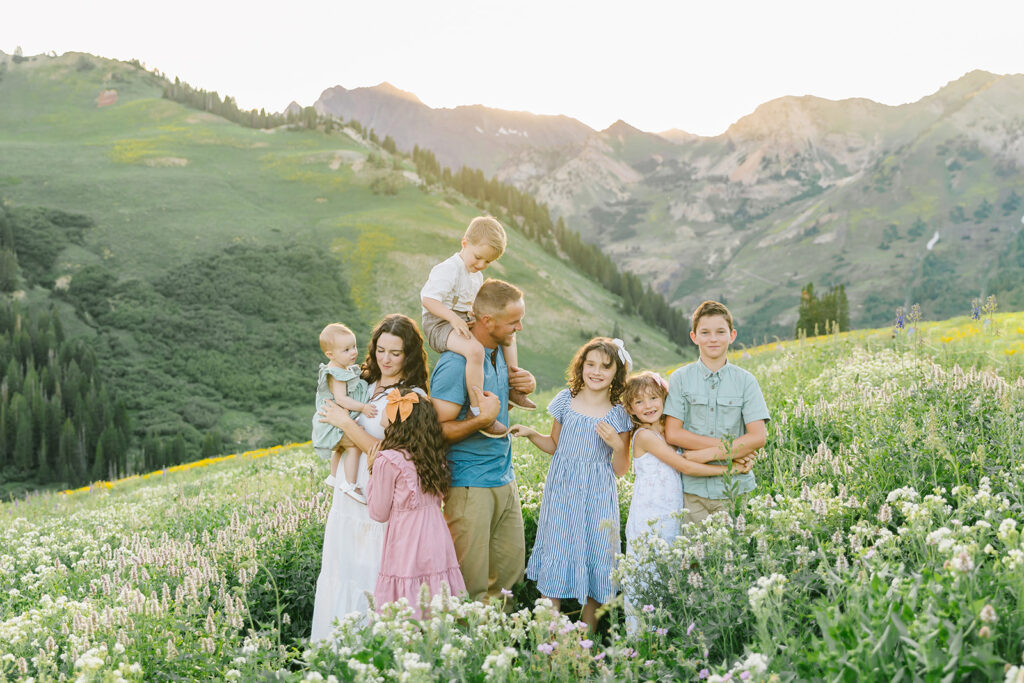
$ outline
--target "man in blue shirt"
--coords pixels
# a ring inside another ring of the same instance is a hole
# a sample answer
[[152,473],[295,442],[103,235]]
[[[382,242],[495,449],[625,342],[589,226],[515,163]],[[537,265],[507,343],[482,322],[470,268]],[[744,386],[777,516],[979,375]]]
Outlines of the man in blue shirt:
[[511,442],[508,436],[493,439],[478,432],[496,420],[508,425],[508,394],[510,387],[527,394],[537,388],[533,374],[520,368],[507,368],[499,346],[509,346],[522,326],[525,307],[521,290],[506,282],[489,278],[480,288],[473,306],[475,322],[470,331],[485,349],[484,386],[472,388],[478,393],[480,414],[475,416],[468,411],[469,403],[465,380],[465,358],[451,351],[442,354],[431,375],[431,400],[437,412],[448,444],[448,460],[452,475],[451,490],[445,501],[445,515],[470,599],[482,601],[512,587],[522,576],[525,565],[525,542],[521,507],[511,459]]

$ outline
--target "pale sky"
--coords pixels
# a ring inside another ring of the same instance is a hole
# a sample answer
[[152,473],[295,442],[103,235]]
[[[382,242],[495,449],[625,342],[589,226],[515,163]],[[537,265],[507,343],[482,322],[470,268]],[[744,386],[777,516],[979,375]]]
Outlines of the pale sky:
[[572,116],[599,130],[620,118],[641,129],[656,132],[674,128],[714,136],[767,100],[786,95],[810,94],[832,99],[864,97],[891,105],[915,101],[976,68],[1002,74],[1024,72],[1024,2],[983,0],[969,2],[874,0],[851,2],[760,0],[586,2],[458,0],[427,2],[420,0],[309,0],[297,3],[220,3],[215,0],[173,0],[164,3],[116,0],[36,2],[25,0],[5,4],[0,20],[0,50],[10,53],[19,45],[26,54],[81,51],[118,59],[136,58],[172,77],[178,76],[194,86],[235,96],[241,107],[281,111],[291,100],[310,106],[324,89],[337,85],[352,88],[388,81],[436,108],[479,103],[497,108]]

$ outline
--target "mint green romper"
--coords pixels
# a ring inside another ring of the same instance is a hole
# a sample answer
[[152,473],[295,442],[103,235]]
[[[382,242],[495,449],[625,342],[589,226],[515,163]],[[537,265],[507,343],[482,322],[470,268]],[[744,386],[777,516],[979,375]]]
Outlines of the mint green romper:
[[[327,364],[320,364],[316,396],[316,411],[312,419],[312,436],[313,446],[316,453],[326,460],[330,460],[333,449],[344,435],[342,430],[328,423],[320,421],[319,410],[327,400],[334,400],[328,384],[328,375],[333,376],[336,380],[346,382],[347,396],[361,403],[366,403],[369,398],[368,383],[360,377],[362,367],[353,364],[347,368],[332,367]],[[359,411],[349,411],[353,419],[359,416]]]

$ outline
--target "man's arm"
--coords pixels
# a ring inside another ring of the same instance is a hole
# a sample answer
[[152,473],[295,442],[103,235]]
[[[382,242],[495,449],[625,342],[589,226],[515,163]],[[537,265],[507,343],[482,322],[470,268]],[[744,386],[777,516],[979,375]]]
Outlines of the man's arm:
[[681,420],[666,414],[665,431],[665,440],[670,444],[688,450],[693,450],[720,447],[722,444],[720,440],[712,437],[702,436],[685,429]]
[[477,392],[480,414],[475,416],[468,412],[464,420],[457,419],[463,406],[432,396],[431,401],[438,415],[445,438],[448,443],[455,443],[463,440],[480,430],[487,427],[495,421],[501,409],[500,398],[495,394],[488,391],[483,391],[478,387],[473,387],[473,391]]
[[731,451],[726,452],[725,446],[720,441],[718,446],[706,447],[688,451],[685,455],[690,460],[704,463],[719,460],[739,459],[750,455],[765,446],[767,437],[765,420],[756,420],[746,424],[746,433],[732,441]]

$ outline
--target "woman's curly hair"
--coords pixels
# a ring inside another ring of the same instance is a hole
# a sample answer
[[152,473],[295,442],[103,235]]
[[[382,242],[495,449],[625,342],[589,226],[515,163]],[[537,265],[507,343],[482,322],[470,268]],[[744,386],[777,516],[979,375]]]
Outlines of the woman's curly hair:
[[402,369],[403,383],[429,391],[427,367],[427,356],[423,342],[423,337],[416,323],[410,318],[402,314],[391,314],[384,317],[372,331],[370,342],[367,347],[367,354],[362,366],[361,377],[370,384],[381,379],[381,371],[377,362],[375,352],[380,336],[385,333],[395,335],[402,340],[404,357]]
[[567,384],[570,390],[571,395],[575,397],[580,392],[584,385],[583,376],[583,368],[587,355],[594,350],[600,350],[615,366],[615,373],[610,386],[610,402],[614,405],[618,403],[625,385],[626,367],[618,355],[619,349],[609,337],[595,337],[577,351],[566,372]]
[[[621,398],[622,403],[628,414],[635,430],[645,425],[632,412],[631,404],[634,400],[648,396],[654,396],[665,400],[668,393],[659,376],[650,371],[644,371],[628,376]],[[664,425],[666,416],[663,411],[659,421]]]
[[[451,481],[451,475],[446,454],[446,443],[437,414],[429,398],[417,393],[419,400],[413,406],[412,411],[406,419],[396,416],[396,420],[387,426],[384,437],[380,445],[381,450],[391,449],[405,451],[407,459],[413,461],[423,493],[436,495],[443,499],[447,496]],[[388,389],[397,389],[403,397],[414,390],[405,384],[398,384]]]

